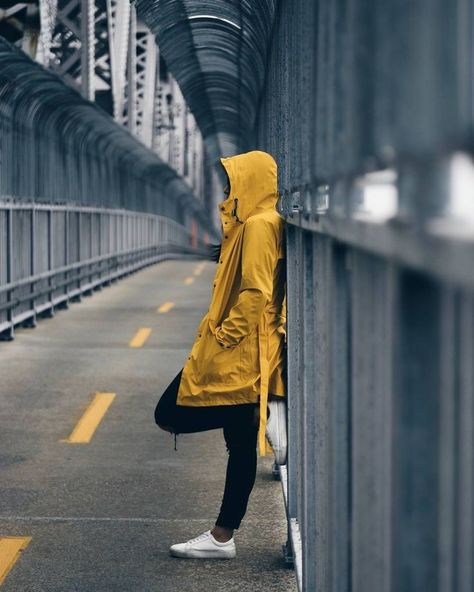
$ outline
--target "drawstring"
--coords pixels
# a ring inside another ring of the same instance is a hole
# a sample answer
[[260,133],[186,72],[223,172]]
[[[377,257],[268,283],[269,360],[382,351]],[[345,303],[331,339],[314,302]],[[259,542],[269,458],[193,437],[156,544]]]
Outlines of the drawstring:
[[243,223],[239,218],[237,214],[238,198],[234,198],[234,208],[231,213],[232,216],[236,218],[237,222],[238,222],[242,224]]
[[266,440],[267,408],[269,381],[268,343],[268,329],[267,320],[264,312],[258,326],[259,353],[260,373],[260,405],[259,403],[260,414],[258,440],[259,456],[265,456],[267,451]]

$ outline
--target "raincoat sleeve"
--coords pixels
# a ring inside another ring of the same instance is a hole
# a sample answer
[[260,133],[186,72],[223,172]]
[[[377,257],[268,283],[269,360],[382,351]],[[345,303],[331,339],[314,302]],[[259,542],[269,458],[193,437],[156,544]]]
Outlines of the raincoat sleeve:
[[238,300],[216,331],[216,338],[222,347],[235,347],[244,337],[252,332],[258,324],[266,303],[271,299],[273,288],[273,276],[278,253],[277,244],[277,234],[271,222],[257,218],[246,222],[243,237],[242,260],[242,277]]

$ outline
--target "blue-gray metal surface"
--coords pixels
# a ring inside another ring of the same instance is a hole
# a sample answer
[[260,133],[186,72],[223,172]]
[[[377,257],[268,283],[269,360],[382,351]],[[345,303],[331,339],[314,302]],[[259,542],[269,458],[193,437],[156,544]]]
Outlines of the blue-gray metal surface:
[[[323,0],[311,3],[300,1],[279,3],[264,94],[260,100],[257,146],[274,153],[280,168],[281,207],[288,221],[289,437],[287,505],[291,536],[302,539],[302,556],[296,559],[302,590],[320,592],[420,592],[467,592],[474,589],[474,369],[473,358],[474,336],[474,206],[467,201],[462,214],[454,214],[456,171],[453,162],[459,153],[465,154],[472,168],[473,111],[472,26],[474,10],[472,1],[350,2]],[[395,210],[383,220],[372,215],[364,200],[374,190],[379,206],[396,194]],[[393,181],[382,187],[373,182],[372,171],[393,171]]]
[[[253,19],[243,19],[237,3],[221,1],[193,3],[182,0],[138,0],[138,7],[165,47],[164,56],[203,128],[213,155],[229,140],[236,150],[255,146],[273,153],[279,163],[282,212],[288,221],[289,462],[284,472],[288,519],[301,589],[310,592],[471,592],[474,588],[474,209],[471,192],[459,211],[459,170],[455,164],[460,153],[466,166],[461,193],[473,182],[474,71],[472,66],[474,7],[472,0],[416,0],[406,3],[390,0],[278,1],[275,21],[271,4],[252,2]],[[262,94],[244,91],[248,118],[234,131],[242,108],[242,92],[252,67],[258,82],[263,81],[259,60],[269,52]],[[240,51],[260,28],[260,18],[267,19],[255,60]],[[374,215],[374,206],[386,208],[384,217]]]
[[0,202],[0,338],[11,339],[14,334],[14,327],[20,323],[35,327],[37,315],[44,313],[51,316],[56,308],[68,307],[68,302],[143,267],[167,258],[207,255],[202,241],[196,243],[186,228],[167,217],[154,214],[100,208]]

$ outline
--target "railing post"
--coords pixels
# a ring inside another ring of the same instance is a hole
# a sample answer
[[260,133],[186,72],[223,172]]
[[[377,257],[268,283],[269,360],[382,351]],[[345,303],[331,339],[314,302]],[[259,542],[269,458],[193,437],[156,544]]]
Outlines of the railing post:
[[[30,272],[31,276],[34,276],[36,271],[35,259],[35,255],[37,251],[36,246],[36,213],[35,204],[32,204],[31,211],[31,217],[30,222],[31,226],[30,239]],[[30,301],[30,307],[33,312],[31,317],[28,318],[23,325],[24,327],[33,328],[37,326],[36,318],[35,299],[34,295]],[[31,292],[34,294],[36,288],[35,286],[35,282],[32,282],[30,286]]]
[[[64,260],[64,265],[67,265],[69,262],[69,244],[68,240],[69,232],[69,214],[67,208],[64,211],[64,233],[63,238]],[[69,284],[67,283],[69,279],[69,272],[65,271],[62,275],[65,283],[63,289],[65,298],[57,304],[57,308],[63,310],[67,310],[69,307]]]
[[[69,213],[68,209],[64,209],[64,233],[63,237],[64,245],[64,262],[67,266],[69,262],[69,239],[68,241],[69,233]],[[65,285],[63,289],[66,297],[58,306],[58,308],[63,309],[69,309],[69,272],[65,271],[64,276]]]
[[[77,260],[80,261],[82,257],[81,256],[81,231],[82,227],[81,220],[81,210],[74,210],[74,213],[77,214],[77,222],[76,220],[77,228],[77,253],[78,255]],[[78,279],[76,282],[76,288],[78,289],[78,293],[70,300],[76,302],[81,302],[82,298],[82,280]]]
[[[93,257],[101,255],[102,230],[102,216],[101,212],[95,212],[91,214],[91,255],[94,253]],[[101,263],[99,263],[94,265],[95,269],[95,273],[93,274],[98,283],[92,288],[96,291],[102,290],[102,281],[101,283],[102,274],[100,270],[101,268]],[[97,235],[95,238],[92,231],[93,229],[92,220],[95,215],[97,222]],[[96,244],[96,249],[92,248]]]
[[[52,271],[54,266],[53,239],[53,212],[50,208],[47,215],[48,225],[48,271]],[[50,301],[50,306],[45,313],[45,317],[54,317],[54,306],[53,302],[54,294],[53,283],[54,285],[54,280],[51,275],[48,279],[48,284],[49,288],[48,297]]]
[[[86,224],[84,224],[84,229],[89,232],[89,237],[87,237],[87,244],[84,240],[84,244],[87,245],[88,252],[84,257],[88,258],[92,257],[92,213],[87,211],[84,215],[86,216]],[[86,282],[90,284],[92,283],[93,274],[93,270],[94,264],[87,265],[89,273],[86,278]],[[94,293],[90,287],[84,291],[84,296],[90,296]]]
[[[93,238],[93,218],[94,214],[90,211],[89,218],[89,234],[90,232],[89,241],[89,256],[92,257],[94,256],[92,255],[94,251],[93,246],[94,243]],[[95,265],[91,265],[90,268],[91,274],[89,277],[89,282],[92,283],[94,274],[93,272],[94,268]]]
[[[7,269],[7,284],[13,281],[13,239],[12,235],[13,227],[12,229],[13,223],[12,219],[13,213],[12,207],[11,206],[6,209],[6,221],[7,225],[6,240],[7,241],[6,248],[7,255],[6,259]],[[7,321],[10,324],[8,328],[0,334],[0,339],[8,341],[14,339],[13,309],[11,305],[6,311]],[[8,290],[6,293],[7,302],[12,303],[14,292],[14,290]]]

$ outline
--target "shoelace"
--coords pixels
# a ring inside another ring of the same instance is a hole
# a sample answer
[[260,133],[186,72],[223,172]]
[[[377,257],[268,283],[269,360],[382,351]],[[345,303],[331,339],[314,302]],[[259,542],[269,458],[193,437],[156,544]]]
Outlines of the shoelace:
[[203,540],[210,538],[209,535],[209,533],[204,533],[194,538],[187,541],[189,543],[187,544],[191,544]]

